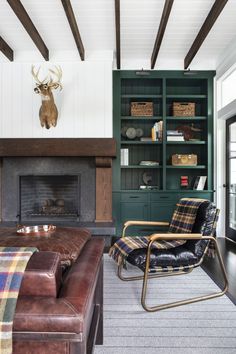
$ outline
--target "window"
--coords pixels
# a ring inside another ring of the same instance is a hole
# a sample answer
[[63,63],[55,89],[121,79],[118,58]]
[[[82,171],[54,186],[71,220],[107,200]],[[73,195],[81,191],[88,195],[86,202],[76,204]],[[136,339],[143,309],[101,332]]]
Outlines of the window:
[[236,67],[235,65],[229,69],[225,74],[218,79],[217,86],[217,93],[218,91],[217,98],[217,109],[218,111],[233,101],[236,100]]
[[229,103],[235,99],[236,99],[236,69],[228,75],[223,81],[222,79],[222,107],[226,106]]

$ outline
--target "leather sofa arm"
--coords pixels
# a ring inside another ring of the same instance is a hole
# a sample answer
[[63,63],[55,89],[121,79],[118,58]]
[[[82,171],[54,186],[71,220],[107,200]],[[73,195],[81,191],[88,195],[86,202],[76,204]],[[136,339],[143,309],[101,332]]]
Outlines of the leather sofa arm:
[[29,261],[25,270],[20,289],[19,296],[41,296],[52,297],[56,298],[61,285],[61,273],[60,254],[53,252],[48,252],[35,252],[31,257]]
[[86,244],[77,260],[72,266],[65,278],[62,282],[60,291],[58,297],[21,296],[18,298],[14,321],[14,332],[31,332],[44,333],[57,333],[60,339],[63,333],[83,334],[88,335],[96,300],[96,290],[100,271],[101,271],[104,241],[99,239],[93,239],[86,243]]

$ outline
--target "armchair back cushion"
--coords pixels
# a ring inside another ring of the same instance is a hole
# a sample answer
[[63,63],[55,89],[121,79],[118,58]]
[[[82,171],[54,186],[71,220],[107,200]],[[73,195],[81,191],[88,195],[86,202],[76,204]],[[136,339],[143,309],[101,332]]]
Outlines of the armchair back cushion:
[[[207,201],[202,204],[198,210],[194,226],[192,232],[195,233],[200,233],[205,236],[208,236],[215,233],[214,226],[217,210],[215,204],[209,201]],[[207,246],[209,242],[210,241],[204,240],[190,240],[186,242],[185,246],[188,250],[192,251],[197,257],[199,261],[201,257],[202,257]]]

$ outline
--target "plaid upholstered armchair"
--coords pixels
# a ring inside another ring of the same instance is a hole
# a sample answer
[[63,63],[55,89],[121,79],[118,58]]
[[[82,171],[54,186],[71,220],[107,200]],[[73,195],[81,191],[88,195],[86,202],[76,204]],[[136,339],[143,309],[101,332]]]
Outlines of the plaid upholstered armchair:
[[[151,312],[182,305],[213,298],[223,295],[227,291],[228,283],[226,272],[215,235],[216,225],[218,219],[219,211],[212,202],[203,199],[187,198],[183,198],[178,203],[170,224],[165,222],[127,221],[124,225],[122,236],[110,249],[110,254],[118,264],[118,275],[120,279],[126,281],[139,280],[143,280],[141,302],[144,309]],[[225,284],[223,290],[218,292],[188,299],[160,305],[149,307],[146,302],[146,296],[148,281],[149,278],[163,277],[189,273],[195,268],[201,265],[205,256],[217,254]],[[156,233],[149,236],[135,236],[130,237],[126,235],[127,229],[131,226],[139,227],[148,226],[169,226],[168,233]],[[138,267],[144,274],[140,276],[124,276],[123,274],[126,262]]]

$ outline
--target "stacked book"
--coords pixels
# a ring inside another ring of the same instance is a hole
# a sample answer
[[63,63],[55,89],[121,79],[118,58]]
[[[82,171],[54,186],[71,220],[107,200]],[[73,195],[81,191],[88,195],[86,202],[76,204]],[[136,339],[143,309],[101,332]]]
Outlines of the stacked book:
[[176,130],[167,130],[167,141],[186,141],[184,140],[184,136],[183,132]]
[[158,121],[160,122],[156,122],[152,128],[151,132],[152,140],[153,141],[162,141],[163,127],[163,121]]

